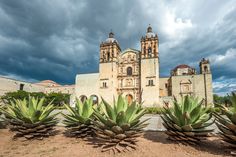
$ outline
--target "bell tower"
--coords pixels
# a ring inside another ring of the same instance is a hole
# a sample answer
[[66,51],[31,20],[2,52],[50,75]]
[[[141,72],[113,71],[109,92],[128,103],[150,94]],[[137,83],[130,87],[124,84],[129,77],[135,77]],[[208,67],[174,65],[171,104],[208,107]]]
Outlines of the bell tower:
[[103,42],[100,45],[100,54],[99,73],[99,92],[101,97],[102,97],[109,102],[112,102],[113,96],[116,96],[117,94],[117,90],[116,90],[118,86],[117,79],[118,71],[118,67],[117,60],[119,55],[121,51],[121,49],[118,42],[114,37],[114,33],[111,31],[109,34],[108,38]]
[[200,68],[200,74],[207,74],[211,73],[210,67],[210,63],[208,59],[203,58],[200,62],[199,64]]
[[158,42],[158,38],[157,34],[156,34],[152,32],[152,28],[149,24],[149,28],[148,26],[147,31],[145,37],[142,37],[141,40],[141,57],[142,59],[153,58],[157,58],[158,56],[158,48],[159,44]]
[[109,34],[108,38],[107,38],[104,43],[103,41],[100,45],[100,63],[104,63],[113,62],[117,61],[117,58],[119,54],[121,51],[120,47],[117,41],[114,37],[114,33],[111,31]]
[[158,105],[159,101],[159,42],[157,34],[153,33],[152,29],[153,28],[149,25],[147,29],[146,35],[141,38],[141,45],[140,64],[141,70],[140,74],[141,84],[141,101],[144,101],[144,104],[148,106],[153,106]]

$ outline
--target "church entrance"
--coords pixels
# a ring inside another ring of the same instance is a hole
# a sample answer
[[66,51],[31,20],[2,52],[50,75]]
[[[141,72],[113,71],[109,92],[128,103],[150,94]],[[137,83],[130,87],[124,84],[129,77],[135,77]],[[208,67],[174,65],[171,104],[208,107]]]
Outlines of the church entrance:
[[133,96],[131,94],[127,94],[126,97],[127,100],[129,104],[131,104],[133,100]]

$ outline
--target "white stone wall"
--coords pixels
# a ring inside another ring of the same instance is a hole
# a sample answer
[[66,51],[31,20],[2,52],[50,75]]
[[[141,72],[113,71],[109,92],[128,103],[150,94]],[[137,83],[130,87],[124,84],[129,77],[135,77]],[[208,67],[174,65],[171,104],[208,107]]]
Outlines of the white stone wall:
[[[178,99],[176,100],[181,100],[181,88],[180,84],[182,80],[183,81],[190,80],[192,83],[192,95],[199,97],[199,99],[205,99],[207,96],[207,104],[212,104],[213,102],[212,82],[212,78],[211,74],[206,74],[206,92],[205,91],[204,75],[202,74],[198,74],[200,75],[191,75],[173,76],[171,78],[172,92],[172,96],[174,96]],[[206,93],[206,95],[204,94]]]
[[[167,89],[169,77],[165,77],[167,78],[161,78],[159,79],[160,83],[159,85],[160,91],[160,97],[167,96],[168,96],[168,87]],[[167,83],[167,87],[166,85]]]
[[3,95],[8,92],[12,92],[16,91],[20,89],[20,84],[24,84],[23,90],[29,92],[44,92],[45,87],[38,85],[36,85],[32,83],[16,80],[4,77],[0,77],[0,96]]
[[[107,101],[111,103],[113,102],[113,97],[117,97],[118,80],[117,78],[118,70],[118,66],[116,62],[109,62],[107,63],[100,63],[99,68],[100,73],[99,74],[99,84],[98,89],[100,97],[101,96]],[[107,87],[103,87],[103,82],[106,82]]]
[[46,93],[53,93],[51,92],[56,93],[62,93],[69,94],[73,94],[75,90],[75,86],[73,85],[69,86],[65,86],[51,87],[46,87],[44,91]]
[[82,74],[76,75],[75,93],[75,97],[78,98],[83,95],[87,97],[87,98],[91,96],[92,95],[97,95],[100,99],[99,88],[99,73],[93,73],[91,74]]
[[75,90],[75,86],[71,85],[72,86],[62,86],[52,87],[48,87],[41,85],[40,85],[36,83],[31,83],[23,81],[12,79],[4,77],[0,77],[0,96],[3,95],[8,92],[13,92],[19,90],[20,90],[20,84],[23,84],[23,90],[29,92],[37,92],[52,93],[50,92],[60,93],[58,92],[64,93],[73,94]]
[[[144,101],[144,105],[147,106],[158,106],[159,104],[159,83],[160,85],[159,78],[159,63],[158,58],[153,58],[151,59],[142,59],[141,62],[141,83],[142,101]],[[154,86],[148,86],[148,80],[153,80],[154,82]]]

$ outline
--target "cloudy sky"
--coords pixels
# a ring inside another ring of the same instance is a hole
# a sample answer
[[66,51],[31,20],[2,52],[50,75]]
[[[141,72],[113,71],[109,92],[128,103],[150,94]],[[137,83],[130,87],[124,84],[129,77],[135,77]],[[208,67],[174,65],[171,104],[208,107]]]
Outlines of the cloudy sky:
[[170,70],[180,63],[188,64],[198,69],[198,65],[201,58],[205,57],[210,59],[213,76],[214,93],[223,94],[236,89],[236,0],[177,0],[117,0],[117,1],[105,0],[30,0],[0,0],[0,74],[9,77],[33,82],[40,80],[50,79],[63,84],[69,84],[74,83],[76,73],[84,73],[97,72],[98,68],[99,46],[100,42],[106,39],[109,32],[112,29],[123,50],[129,47],[137,49],[141,49],[139,43],[141,36],[145,34],[148,24],[151,24],[153,31],[158,34],[160,42],[160,65],[161,76],[169,76]]

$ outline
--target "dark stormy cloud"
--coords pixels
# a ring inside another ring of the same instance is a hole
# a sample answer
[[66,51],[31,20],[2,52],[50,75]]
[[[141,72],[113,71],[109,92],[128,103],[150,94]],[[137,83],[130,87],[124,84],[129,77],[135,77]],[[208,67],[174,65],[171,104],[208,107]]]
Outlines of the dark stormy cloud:
[[0,74],[18,79],[33,81],[48,79],[54,80],[60,83],[67,84],[74,83],[75,75],[81,73],[97,72],[98,68],[99,46],[100,42],[106,39],[109,32],[112,29],[123,50],[129,47],[139,49],[140,47],[139,43],[141,36],[145,34],[148,24],[152,25],[154,31],[158,34],[160,41],[160,48],[161,76],[169,76],[170,70],[180,63],[188,64],[198,69],[198,63],[202,57],[210,58],[214,82],[214,91],[219,94],[223,94],[236,89],[236,2],[233,0],[224,1],[218,0],[197,0],[195,1],[183,0],[176,1],[172,0],[132,0],[128,1],[124,0],[113,1],[107,0],[33,0],[29,2],[28,0],[0,0]]

